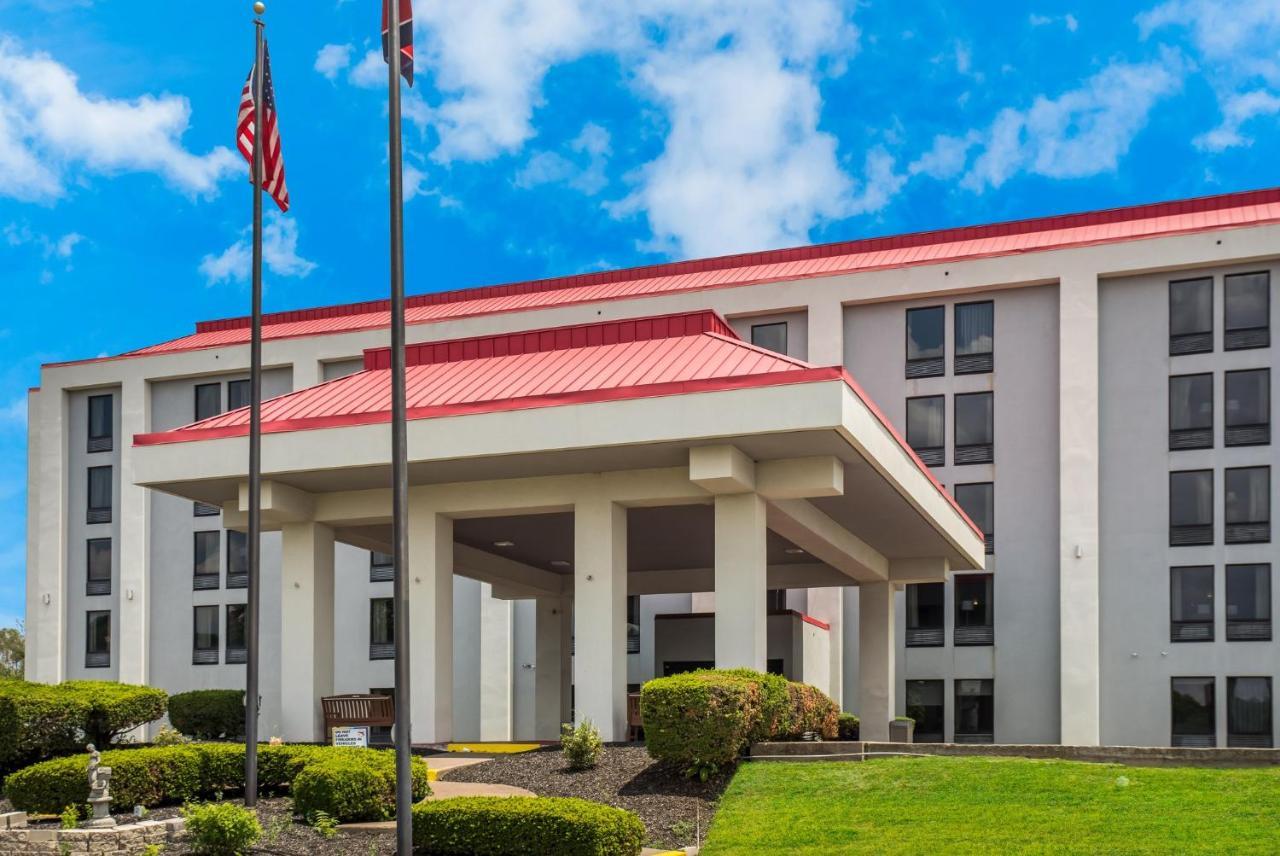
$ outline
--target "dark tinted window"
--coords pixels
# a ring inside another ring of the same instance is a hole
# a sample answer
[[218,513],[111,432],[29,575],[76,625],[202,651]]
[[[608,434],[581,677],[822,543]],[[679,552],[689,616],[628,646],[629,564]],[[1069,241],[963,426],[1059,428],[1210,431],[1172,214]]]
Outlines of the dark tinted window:
[[993,319],[993,302],[958,304],[955,307],[955,355],[966,356],[993,353],[994,324]]
[[1210,677],[1172,678],[1171,712],[1173,745],[1210,746],[1215,745],[1216,730],[1214,680]]
[[1170,377],[1169,389],[1170,401],[1170,431],[1176,431],[1195,429],[1213,429],[1213,377],[1211,373]]
[[195,576],[217,576],[220,571],[220,541],[221,533],[217,531],[202,531],[194,533],[194,551],[193,564]]
[[955,596],[955,621],[957,627],[987,627],[993,625],[993,577],[989,574],[964,574],[954,576]]
[[1271,616],[1270,564],[1241,564],[1226,566],[1226,617],[1228,621],[1269,621]]
[[1212,627],[1214,620],[1214,570],[1212,566],[1187,566],[1171,568],[1170,588],[1172,632],[1170,637],[1175,641],[1213,641]]
[[194,607],[194,632],[193,647],[195,651],[202,652],[217,651],[219,646],[219,632],[218,628],[219,612],[219,607],[215,605]]
[[1169,286],[1170,300],[1170,335],[1175,336],[1211,332],[1213,328],[1213,282],[1211,278],[1171,282]]
[[954,488],[954,497],[969,518],[987,535],[992,534],[994,529],[993,483],[976,483],[974,484],[957,484]]
[[1227,524],[1262,523],[1269,521],[1269,467],[1251,467],[1247,468],[1230,468],[1225,471],[1225,487],[1226,499],[1225,518]]
[[1273,739],[1272,726],[1272,683],[1270,677],[1229,677],[1227,681],[1228,745],[1260,748],[1271,747]]
[[906,405],[907,442],[917,452],[943,449],[945,445],[945,397],[941,395],[908,399]]
[[787,324],[783,322],[751,325],[751,342],[756,346],[782,354],[787,354]]
[[907,587],[907,621],[909,629],[943,629],[945,617],[945,583],[932,583],[910,584]]
[[906,684],[906,715],[915,721],[914,732],[914,742],[942,742],[944,734],[945,696],[944,680],[908,680]]
[[228,650],[245,650],[247,646],[246,625],[246,606],[242,604],[227,604],[226,609],[226,646]]
[[111,648],[111,611],[103,610],[101,611],[88,611],[87,616],[86,641],[86,654],[109,655]]
[[376,568],[391,568],[393,565],[393,558],[391,554],[374,551],[370,554],[371,567]]
[[195,385],[194,391],[194,420],[199,421],[217,415],[221,412],[221,385],[217,383]]
[[938,358],[944,357],[944,306],[907,310],[907,360]]
[[1213,525],[1213,486],[1211,469],[1198,471],[1178,471],[1170,474],[1170,498],[1171,524],[1175,526],[1202,525]]
[[113,435],[113,397],[109,394],[90,396],[88,400],[88,438],[90,445],[90,451],[105,451],[110,449]]
[[994,682],[990,680],[966,680],[956,679],[955,684],[956,707],[954,732],[957,742],[992,742],[994,733]]
[[994,428],[993,417],[993,392],[959,394],[955,396],[954,404],[955,412],[955,443],[957,447],[992,444]]
[[112,467],[108,466],[88,468],[88,497],[87,504],[90,518],[89,522],[110,522],[113,496]]
[[1224,281],[1224,329],[1229,331],[1264,328],[1269,327],[1269,274],[1265,272],[1225,276]]
[[1269,388],[1269,369],[1258,369],[1254,370],[1230,371],[1225,373],[1225,419],[1227,428],[1262,425],[1269,425],[1270,419]]
[[229,575],[240,575],[248,573],[248,538],[245,533],[233,530],[227,530],[227,569]]
[[112,556],[112,540],[108,538],[87,540],[87,576],[90,581],[107,581],[111,580]]
[[393,602],[391,598],[377,598],[371,600],[370,643],[374,645],[389,645],[394,643],[394,617]]
[[246,379],[228,382],[228,410],[233,410],[249,406],[250,404],[251,392],[250,381]]

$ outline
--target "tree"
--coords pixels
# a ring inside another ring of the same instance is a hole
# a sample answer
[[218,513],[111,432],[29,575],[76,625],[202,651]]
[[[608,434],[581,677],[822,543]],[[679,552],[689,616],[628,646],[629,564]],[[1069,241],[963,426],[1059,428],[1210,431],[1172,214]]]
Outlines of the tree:
[[0,628],[0,678],[16,678],[21,679],[24,675],[25,645],[24,626],[20,620],[16,627]]

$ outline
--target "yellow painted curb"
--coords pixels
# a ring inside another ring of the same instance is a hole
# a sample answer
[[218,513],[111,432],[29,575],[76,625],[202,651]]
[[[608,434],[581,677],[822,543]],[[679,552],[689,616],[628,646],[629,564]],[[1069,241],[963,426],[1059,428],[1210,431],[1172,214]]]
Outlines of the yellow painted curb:
[[543,744],[533,743],[447,743],[445,751],[462,753],[473,752],[491,754],[510,754],[528,752],[542,748]]
[[439,770],[432,768],[428,768],[427,775],[428,781],[431,782],[437,781]]

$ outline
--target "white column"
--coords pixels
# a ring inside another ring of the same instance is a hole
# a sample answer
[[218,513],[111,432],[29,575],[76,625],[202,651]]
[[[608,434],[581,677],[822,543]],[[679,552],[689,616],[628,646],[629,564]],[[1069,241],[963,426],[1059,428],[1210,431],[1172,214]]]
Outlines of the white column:
[[28,476],[28,483],[38,482],[33,501],[29,496],[29,512],[39,521],[35,533],[37,546],[30,546],[28,551],[25,675],[27,679],[47,683],[60,683],[66,676],[67,592],[66,565],[68,439],[66,435],[68,422],[67,397],[62,388],[45,386],[29,398],[29,459],[34,465]]
[[806,361],[821,366],[844,366],[843,334],[843,305],[837,301],[810,304],[807,311],[808,331],[807,339],[808,343]]
[[142,377],[125,380],[120,391],[120,427],[118,440],[120,452],[119,481],[119,571],[120,587],[118,616],[112,625],[118,654],[119,680],[124,683],[147,684],[149,680],[149,632],[150,624],[149,601],[149,498],[147,489],[136,485],[133,470],[134,458],[133,435],[149,431],[148,385]]
[[461,742],[478,742],[481,738],[481,584],[475,580],[460,576],[455,578],[452,595],[454,622],[452,695],[451,714],[454,725],[450,739]]
[[844,668],[843,643],[844,588],[840,587],[808,588],[807,595],[807,614],[829,625],[828,637],[829,641],[829,665],[828,695],[840,705],[843,694],[843,672]]
[[431,510],[410,507],[409,512],[409,619],[411,646],[410,658],[411,740],[415,743],[436,743],[452,740],[453,638],[453,520]]
[[563,597],[559,600],[560,656],[560,708],[559,723],[573,722],[573,691],[574,669],[573,647],[574,619],[573,598]]
[[1099,745],[1100,739],[1099,516],[1099,477],[1098,282],[1095,274],[1067,276],[1059,284],[1059,421],[1060,549],[1059,566],[1061,742],[1066,745]]
[[480,728],[482,741],[508,741],[512,739],[513,710],[513,626],[512,601],[496,599],[492,596],[492,585],[481,583],[481,665]]
[[533,737],[538,740],[553,740],[558,738],[561,720],[561,705],[561,600],[557,598],[540,598],[535,601],[534,716],[534,728]]
[[576,721],[592,720],[604,741],[624,740],[626,733],[626,656],[625,652],[627,577],[627,525],[625,508],[606,499],[591,496],[575,505],[574,674]]
[[896,675],[895,670],[894,603],[892,583],[862,584],[859,588],[859,685],[857,714],[860,718],[860,732],[862,740],[883,742],[889,739],[889,723],[895,714]]
[[714,534],[715,634],[715,663],[717,668],[746,667],[764,672],[766,668],[767,608],[766,506],[764,499],[754,492],[715,496]]
[[280,702],[282,737],[287,741],[325,741],[320,698],[333,693],[334,655],[334,535],[330,526],[312,522],[286,524],[282,525]]

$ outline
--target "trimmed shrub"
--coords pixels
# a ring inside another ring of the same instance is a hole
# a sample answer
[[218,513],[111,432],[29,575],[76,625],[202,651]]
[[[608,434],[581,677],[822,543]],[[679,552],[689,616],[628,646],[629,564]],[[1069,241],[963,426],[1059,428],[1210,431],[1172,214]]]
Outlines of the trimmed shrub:
[[243,736],[245,721],[244,692],[240,690],[198,690],[173,695],[168,698],[169,720],[173,727],[182,734],[200,740],[212,740],[224,737],[230,739]]
[[846,712],[841,712],[838,717],[838,736],[840,740],[858,740],[860,732],[860,721],[857,715]]
[[[102,763],[113,768],[111,791],[113,810],[126,811],[138,804],[148,807],[185,802],[227,791],[244,789],[244,745],[194,743],[181,746],[153,747],[103,752]],[[5,794],[17,809],[37,813],[56,814],[67,805],[82,805],[88,799],[87,754],[38,763],[13,773],[5,783]],[[363,765],[384,779],[394,794],[395,766],[394,753],[385,750],[285,745],[259,747],[259,783],[262,790],[278,791],[292,786],[299,775],[311,764],[341,757]],[[415,758],[412,765],[414,798],[419,801],[429,793],[425,761]],[[343,821],[350,819],[345,809],[329,812]]]
[[[390,764],[369,763],[367,759],[347,756],[334,756],[313,761],[303,768],[293,782],[292,789],[295,811],[311,822],[314,817],[327,815],[343,822],[378,821],[394,817],[396,799],[394,758]],[[423,798],[415,795],[415,800]]]
[[632,812],[576,798],[537,797],[459,797],[415,805],[413,811],[413,829],[415,853],[433,856],[461,856],[481,853],[490,856],[635,856],[640,853],[645,834],[644,826]]
[[263,830],[254,812],[231,803],[220,802],[184,807],[182,812],[194,851],[207,856],[240,856],[249,852],[251,847],[262,835]]
[[580,771],[592,768],[597,765],[603,746],[598,730],[589,719],[585,719],[575,728],[569,723],[562,724],[561,737],[562,752],[568,764],[569,770]]
[[105,748],[122,734],[164,716],[168,696],[160,689],[103,681],[73,681],[52,685],[0,678],[0,771],[17,768],[34,761],[83,751],[86,743],[93,743],[100,749]]
[[788,684],[787,690],[790,697],[791,717],[788,730],[772,734],[773,739],[795,739],[807,732],[813,732],[825,740],[835,740],[838,736],[838,726],[839,708],[833,700],[824,693],[811,685],[793,682]]

